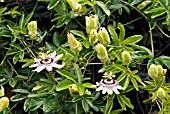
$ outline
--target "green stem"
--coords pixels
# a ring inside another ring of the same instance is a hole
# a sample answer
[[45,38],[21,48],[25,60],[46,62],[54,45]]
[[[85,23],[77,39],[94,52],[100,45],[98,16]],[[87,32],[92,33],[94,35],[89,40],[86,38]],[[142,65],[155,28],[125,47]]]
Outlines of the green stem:
[[19,74],[15,69],[8,59],[7,60],[7,61],[10,66],[14,71],[18,76]]
[[78,114],[78,105],[79,104],[75,103],[75,114]]

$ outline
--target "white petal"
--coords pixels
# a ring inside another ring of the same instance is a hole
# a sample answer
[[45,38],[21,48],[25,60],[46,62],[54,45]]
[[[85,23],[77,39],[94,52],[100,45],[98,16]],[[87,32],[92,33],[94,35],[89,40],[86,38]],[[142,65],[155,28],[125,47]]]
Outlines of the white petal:
[[40,62],[41,60],[42,59],[38,59],[34,58],[35,63],[36,62]]
[[54,58],[55,60],[59,60],[63,55],[64,54],[61,54],[59,55]]
[[64,67],[64,64],[61,65],[53,63],[52,65],[51,63],[51,66],[56,68],[60,68]]
[[34,64],[28,67],[30,67],[31,68],[40,66],[38,64]]
[[97,91],[103,90],[103,86],[99,86],[96,90]]
[[96,82],[96,84],[98,87],[100,83],[98,82]]
[[118,89],[124,89],[120,86],[117,86]]
[[108,89],[104,87],[102,93],[103,94],[105,94],[106,93]]
[[54,58],[56,55],[56,51],[54,51],[54,52],[50,54],[50,58]]
[[44,68],[45,70],[45,65],[40,65],[42,66],[39,66],[34,70],[33,71],[41,72]]
[[120,94],[120,92],[116,89],[118,88],[114,87],[113,90],[116,94]]
[[49,65],[47,66],[46,67],[47,72],[48,71],[52,71],[52,67],[53,66]]
[[113,94],[113,90],[112,89],[108,89],[107,92],[109,94]]

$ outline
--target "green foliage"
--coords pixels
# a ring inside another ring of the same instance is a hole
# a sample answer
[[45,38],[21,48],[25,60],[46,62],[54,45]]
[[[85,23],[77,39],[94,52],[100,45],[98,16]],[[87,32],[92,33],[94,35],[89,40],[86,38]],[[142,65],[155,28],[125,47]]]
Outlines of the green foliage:
[[[5,1],[1,0],[2,4],[0,7],[0,62],[0,97],[6,96],[11,98],[9,107],[0,112],[0,114],[15,113],[36,113],[40,112],[45,113],[67,114],[102,113],[107,114],[132,113],[138,113],[144,111],[143,113],[151,113],[145,111],[143,105],[146,104],[152,109],[146,109],[152,111],[153,104],[158,106],[159,114],[169,113],[170,84],[167,79],[166,73],[170,68],[170,58],[168,54],[164,55],[162,53],[169,45],[162,49],[162,42],[166,37],[170,37],[166,32],[170,30],[170,2],[167,0],[148,0],[144,1],[140,0],[108,0],[41,0],[35,1],[31,0],[25,1]],[[156,66],[156,74],[150,66]],[[146,39],[151,41],[144,46],[143,42],[148,42]],[[158,41],[156,36],[164,38]],[[147,46],[151,44],[151,49]],[[142,97],[139,99],[138,93]],[[140,105],[141,101],[145,104]]]

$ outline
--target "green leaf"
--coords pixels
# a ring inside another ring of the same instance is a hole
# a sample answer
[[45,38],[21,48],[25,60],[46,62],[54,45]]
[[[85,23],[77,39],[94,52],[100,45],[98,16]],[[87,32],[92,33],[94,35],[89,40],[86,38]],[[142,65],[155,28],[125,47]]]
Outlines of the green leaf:
[[12,88],[13,87],[17,84],[17,80],[14,78],[12,78],[9,80],[9,84]]
[[73,81],[67,80],[65,80],[61,82],[56,86],[55,90],[56,88],[56,91],[59,91],[69,88],[71,84],[74,84]]
[[119,35],[119,39],[120,43],[122,43],[124,39],[125,35],[125,30],[124,25],[123,25],[120,23],[118,23],[118,27],[120,31]]
[[165,56],[161,56],[160,58],[164,65],[165,65],[169,68],[167,69],[170,69],[170,57]]
[[112,110],[111,114],[121,114],[123,110],[124,109],[117,109],[113,111]]
[[14,102],[20,101],[26,98],[27,96],[23,94],[17,94],[13,96],[9,99]]
[[78,89],[79,93],[80,96],[84,95],[85,89],[85,87],[81,85],[78,85]]
[[108,25],[107,27],[112,39],[117,43],[118,43],[119,39],[118,40],[118,36],[115,30],[116,29],[111,26],[113,25]]
[[76,79],[74,75],[69,72],[66,71],[61,69],[57,69],[56,72],[57,72],[61,75],[67,78],[68,79],[69,79],[76,83]]
[[29,94],[30,92],[24,89],[13,89],[12,92],[23,93]]
[[24,51],[20,51],[19,56],[20,59],[22,60],[24,58],[25,52]]
[[104,3],[100,1],[96,1],[96,2],[103,10],[107,15],[108,16],[110,16],[110,12],[107,6],[106,7],[106,3],[105,5]]
[[154,102],[157,98],[157,92],[155,92],[153,93],[151,99],[152,97],[152,102]]
[[123,44],[132,45],[140,41],[143,37],[144,36],[138,35],[135,35],[131,36],[127,38],[123,41]]
[[75,55],[75,53],[69,49],[68,48],[60,47],[60,48],[69,54],[74,57]]
[[2,7],[4,8],[0,8],[0,14],[4,13],[3,12],[7,10],[7,7]]
[[165,9],[161,10],[158,10],[160,11],[154,12],[151,16],[151,18],[155,18],[163,15],[167,12],[166,11]]
[[73,65],[76,76],[78,79],[78,84],[81,85],[82,84],[83,76],[81,70],[77,64],[75,62]]
[[158,83],[156,85],[156,89],[158,89],[164,84],[165,80],[165,76],[159,78],[163,78],[161,79],[160,79]]
[[118,64],[114,64],[114,68],[115,67],[119,69],[124,72],[128,71],[127,70],[127,68],[123,66]]
[[154,7],[148,7],[150,8],[146,9],[144,13],[147,14],[153,13],[159,11],[160,10],[164,10],[164,8],[157,6],[156,7],[152,8]]
[[132,75],[138,82],[144,86],[146,86],[142,81],[142,79],[137,75]]
[[134,109],[134,107],[131,103],[130,99],[124,95],[120,95],[120,96],[122,100],[123,102],[124,100],[124,102],[129,108]]
[[55,96],[49,96],[45,101],[45,103],[43,105],[43,110],[45,113],[49,112],[56,107],[56,106],[58,102],[58,97],[57,96],[53,97]]
[[150,98],[145,100],[142,102],[145,104],[151,103],[152,102],[152,98]]
[[85,113],[89,112],[90,108],[87,102],[83,99],[82,100],[82,106],[85,112]]
[[6,54],[7,55],[12,55],[18,53],[19,51],[15,49],[11,49],[7,51]]
[[37,97],[47,96],[52,93],[48,92],[45,92],[43,93],[31,93],[26,97],[30,98]]
[[117,79],[118,82],[120,82],[126,77],[126,73],[122,72],[121,74]]
[[90,82],[86,82],[81,85],[84,86],[86,88],[94,88],[93,84],[89,83]]
[[94,106],[92,102],[92,101],[87,98],[85,98],[83,99],[87,102],[89,106],[93,108]]
[[19,21],[19,25],[21,30],[22,30],[24,22],[25,16],[24,12],[21,16],[20,20]]
[[123,88],[123,90],[127,90],[125,89],[129,86],[130,80],[129,76],[127,76],[124,83]]
[[54,45],[58,47],[59,47],[60,43],[60,38],[61,38],[59,33],[58,32],[54,32],[52,40]]
[[87,39],[85,35],[82,31],[74,30],[70,30],[71,34],[72,32],[73,34],[78,36],[84,39],[84,40]]
[[23,50],[23,48],[18,44],[13,44],[15,43],[9,45],[19,50]]
[[106,114],[110,114],[113,107],[113,100],[115,96],[115,94],[112,94],[107,101],[106,106],[104,113]]
[[13,63],[16,64],[19,59],[19,54],[21,53],[17,53],[13,58]]
[[139,89],[137,81],[132,77],[130,77],[132,83],[137,91],[139,91]]
[[48,10],[50,10],[56,6],[60,1],[61,0],[51,0],[48,6],[47,5]]
[[83,44],[85,48],[89,48],[90,46],[90,44],[88,40],[87,39],[83,41]]
[[117,95],[117,98],[119,103],[123,110],[126,110],[126,106],[124,102],[122,100],[120,96],[121,95]]
[[24,103],[24,106],[23,107],[25,112],[27,112],[30,107],[30,105],[32,101],[32,99],[31,98],[27,98]]

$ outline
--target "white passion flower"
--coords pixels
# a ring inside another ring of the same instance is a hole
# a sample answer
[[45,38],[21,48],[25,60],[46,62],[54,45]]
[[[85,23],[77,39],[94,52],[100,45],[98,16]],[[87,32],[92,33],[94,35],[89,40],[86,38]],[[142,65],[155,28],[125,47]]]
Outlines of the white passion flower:
[[62,65],[57,64],[57,61],[64,55],[62,54],[61,54],[57,56],[56,55],[56,51],[55,51],[48,56],[50,57],[47,57],[43,56],[43,57],[39,59],[35,59],[36,64],[34,64],[28,67],[31,67],[29,68],[38,67],[34,70],[33,71],[41,72],[44,68],[45,69],[48,71],[52,71],[53,66],[54,67],[57,68],[61,68],[65,65],[62,64]]
[[112,79],[101,79],[101,81],[100,82],[96,82],[97,86],[100,86],[95,90],[97,91],[101,91],[102,89],[102,94],[105,94],[107,92],[109,94],[113,94],[113,90],[116,94],[120,94],[121,93],[117,90],[119,89],[123,89],[116,80]]

